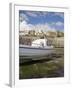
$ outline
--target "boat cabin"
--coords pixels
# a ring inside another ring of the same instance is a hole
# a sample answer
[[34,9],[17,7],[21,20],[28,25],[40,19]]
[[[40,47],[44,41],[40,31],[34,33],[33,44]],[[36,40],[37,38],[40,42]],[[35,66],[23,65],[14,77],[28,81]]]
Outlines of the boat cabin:
[[47,45],[47,39],[38,39],[33,41],[31,46],[38,47],[46,47]]

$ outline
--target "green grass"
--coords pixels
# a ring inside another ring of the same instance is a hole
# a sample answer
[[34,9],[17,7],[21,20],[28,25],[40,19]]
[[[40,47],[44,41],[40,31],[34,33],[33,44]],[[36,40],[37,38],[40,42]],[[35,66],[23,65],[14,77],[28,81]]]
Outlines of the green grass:
[[[42,60],[45,62],[39,61],[32,61],[28,63],[24,64],[26,63],[22,64],[20,64],[19,67],[19,79],[25,79],[38,78],[46,78],[59,77],[63,77],[64,75],[64,59],[63,50],[61,50],[59,49],[56,53],[59,53],[58,54],[59,55],[60,55],[60,57],[58,56],[57,55],[57,54],[56,55],[56,57],[54,57],[50,59],[50,58],[46,60]],[[61,53],[62,51],[62,55]]]
[[60,61],[55,62],[57,61],[49,61],[44,63],[40,63],[28,65],[20,65],[20,71],[19,69],[20,73],[20,77],[19,78],[21,79],[34,78],[40,77],[38,78],[43,77],[59,77],[64,75],[61,75],[62,72],[64,68],[64,64],[63,60],[58,60]]

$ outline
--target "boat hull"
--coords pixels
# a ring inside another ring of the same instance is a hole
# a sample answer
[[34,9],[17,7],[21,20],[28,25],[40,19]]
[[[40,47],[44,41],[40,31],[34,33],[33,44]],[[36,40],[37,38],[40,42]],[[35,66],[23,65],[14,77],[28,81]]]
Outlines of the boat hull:
[[36,57],[48,55],[52,53],[53,53],[54,49],[53,51],[53,48],[41,48],[29,47],[19,47],[19,56],[26,56],[30,57],[28,56],[32,57]]

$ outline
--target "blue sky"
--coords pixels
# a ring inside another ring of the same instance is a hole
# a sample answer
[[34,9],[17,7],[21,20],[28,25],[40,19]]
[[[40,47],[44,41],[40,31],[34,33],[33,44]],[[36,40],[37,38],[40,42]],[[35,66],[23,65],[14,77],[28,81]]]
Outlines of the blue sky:
[[[24,26],[26,27],[26,26],[31,26],[31,28],[34,27],[36,28],[37,27],[38,28],[38,27],[41,27],[41,29],[45,29],[46,31],[48,30],[51,29],[51,30],[57,30],[57,31],[59,30],[59,31],[64,31],[64,13],[63,12],[45,12],[45,11],[24,11],[24,10],[21,10],[19,11],[19,19],[20,19],[20,24],[22,24],[21,26],[23,27]],[[46,29],[47,29],[47,30]]]

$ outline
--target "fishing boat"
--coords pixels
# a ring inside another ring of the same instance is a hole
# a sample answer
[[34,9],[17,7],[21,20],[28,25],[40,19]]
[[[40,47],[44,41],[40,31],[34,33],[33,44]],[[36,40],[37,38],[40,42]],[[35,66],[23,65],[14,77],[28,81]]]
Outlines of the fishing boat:
[[51,54],[52,52],[53,54],[54,49],[53,51],[53,46],[51,46],[47,45],[47,40],[45,39],[36,39],[38,40],[34,40],[31,45],[32,46],[24,45],[19,45],[19,54],[20,56],[28,58],[28,57],[31,58],[36,58],[37,56],[37,58],[46,56]]

